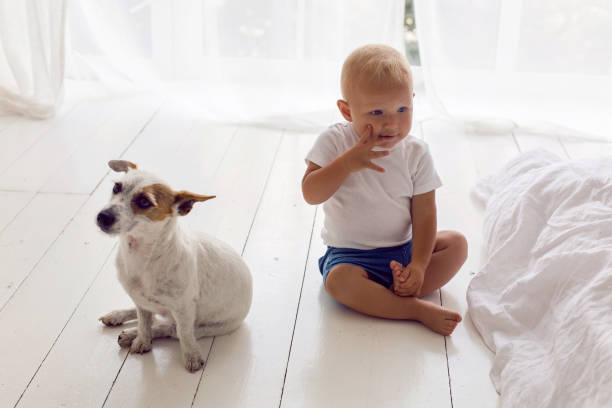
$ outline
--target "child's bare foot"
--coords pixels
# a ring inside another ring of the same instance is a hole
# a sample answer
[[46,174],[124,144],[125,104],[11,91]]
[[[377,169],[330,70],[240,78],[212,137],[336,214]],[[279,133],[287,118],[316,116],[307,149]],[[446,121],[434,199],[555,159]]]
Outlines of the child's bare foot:
[[445,336],[450,335],[454,330],[457,325],[462,319],[461,315],[453,311],[441,307],[435,304],[425,301],[421,301],[422,310],[417,318],[419,321],[432,330]]

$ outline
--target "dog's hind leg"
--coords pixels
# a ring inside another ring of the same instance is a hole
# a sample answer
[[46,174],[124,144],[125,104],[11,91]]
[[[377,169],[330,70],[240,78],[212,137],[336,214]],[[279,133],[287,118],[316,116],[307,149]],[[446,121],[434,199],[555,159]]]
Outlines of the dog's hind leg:
[[[226,334],[236,329],[240,323],[235,324],[227,323],[216,323],[214,324],[202,324],[195,327],[194,333],[196,338],[200,338]],[[178,339],[176,328],[176,325],[172,323],[159,323],[153,325],[151,329],[152,339],[167,338],[173,338]],[[130,347],[137,334],[137,328],[131,328],[122,331],[119,335],[118,342],[120,346],[125,348]]]
[[120,325],[128,321],[133,320],[137,318],[137,312],[135,308],[130,309],[126,309],[113,311],[99,318],[105,325],[111,327]]
[[[238,325],[231,323],[215,323],[211,324],[202,324],[195,327],[194,332],[196,339],[199,338],[226,334],[236,329]],[[154,325],[152,328],[152,335],[153,339],[162,338],[173,338],[178,339],[178,337],[175,323],[160,323]]]
[[[161,323],[163,324],[154,324],[151,328],[151,333],[152,339],[165,338],[171,337],[172,338],[177,338],[176,330],[176,326],[173,324]],[[130,347],[133,341],[136,337],[138,333],[138,328],[131,328],[122,331],[119,335],[118,342],[120,346],[125,348]]]
[[152,330],[152,339],[165,338],[177,338],[176,325],[167,323],[157,324],[153,325]]

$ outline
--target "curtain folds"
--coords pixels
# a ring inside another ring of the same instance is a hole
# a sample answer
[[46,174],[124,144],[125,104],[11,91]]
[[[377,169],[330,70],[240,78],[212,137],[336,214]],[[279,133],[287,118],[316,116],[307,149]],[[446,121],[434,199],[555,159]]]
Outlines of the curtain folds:
[[438,113],[463,123],[475,131],[490,132],[515,131],[567,136],[585,136],[612,139],[612,16],[612,3],[599,0],[543,0],[532,2],[521,0],[417,0],[415,5],[417,29],[427,95]]
[[386,43],[404,52],[403,28],[404,0],[257,0],[137,0],[79,0],[70,3],[68,25],[71,51],[66,77],[73,79],[93,79],[102,84],[107,93],[127,92],[154,88],[167,93],[171,103],[180,105],[197,115],[218,121],[245,122],[266,126],[300,129],[319,129],[334,120],[336,109],[335,102],[340,95],[340,68],[345,57],[355,48],[366,43]]
[[29,0],[18,1],[8,0],[0,0],[0,113],[19,114],[42,119],[52,116],[62,97],[64,73],[65,52],[64,39],[66,16],[66,0],[51,0],[47,1]]
[[[404,52],[404,0],[259,0],[255,2],[243,0],[48,0],[0,0],[0,112],[12,112],[39,118],[51,117],[61,100],[65,84],[97,83],[101,95],[114,95],[153,89],[168,94],[169,101],[207,119],[301,129],[321,128],[337,118],[335,100],[340,96],[339,75],[343,59],[355,48],[366,43],[386,43]],[[522,131],[567,136],[612,137],[612,15],[612,3],[600,0],[543,0],[535,2],[515,0],[415,0],[416,20],[427,96],[437,113],[461,122],[475,131],[492,132]]]

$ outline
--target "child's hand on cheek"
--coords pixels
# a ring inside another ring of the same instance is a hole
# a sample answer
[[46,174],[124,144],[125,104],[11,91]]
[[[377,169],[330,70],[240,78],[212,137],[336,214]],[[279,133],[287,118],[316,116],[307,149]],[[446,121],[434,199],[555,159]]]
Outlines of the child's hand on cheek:
[[390,266],[394,280],[393,287],[393,291],[396,295],[403,296],[420,296],[420,294],[424,279],[424,270],[420,267],[410,264],[404,267],[397,261],[391,261]]
[[341,157],[344,164],[350,172],[356,172],[368,168],[380,172],[384,172],[385,169],[373,163],[372,160],[378,158],[386,156],[389,154],[389,150],[377,151],[372,151],[373,148],[384,143],[384,141],[378,141],[373,135],[373,129],[372,125],[367,125],[366,130],[361,137],[359,141],[350,149],[343,153]]

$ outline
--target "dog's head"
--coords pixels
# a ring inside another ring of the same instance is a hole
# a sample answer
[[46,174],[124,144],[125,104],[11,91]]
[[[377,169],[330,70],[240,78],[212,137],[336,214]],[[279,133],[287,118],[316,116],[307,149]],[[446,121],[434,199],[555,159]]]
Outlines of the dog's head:
[[97,225],[105,232],[109,234],[119,234],[128,232],[140,225],[147,225],[152,226],[156,223],[164,223],[176,216],[189,214],[195,202],[205,201],[215,197],[195,194],[187,191],[174,191],[161,180],[152,174],[138,169],[134,163],[122,160],[111,160],[108,164],[110,168],[117,172],[126,173],[115,181],[110,202],[97,214]]

